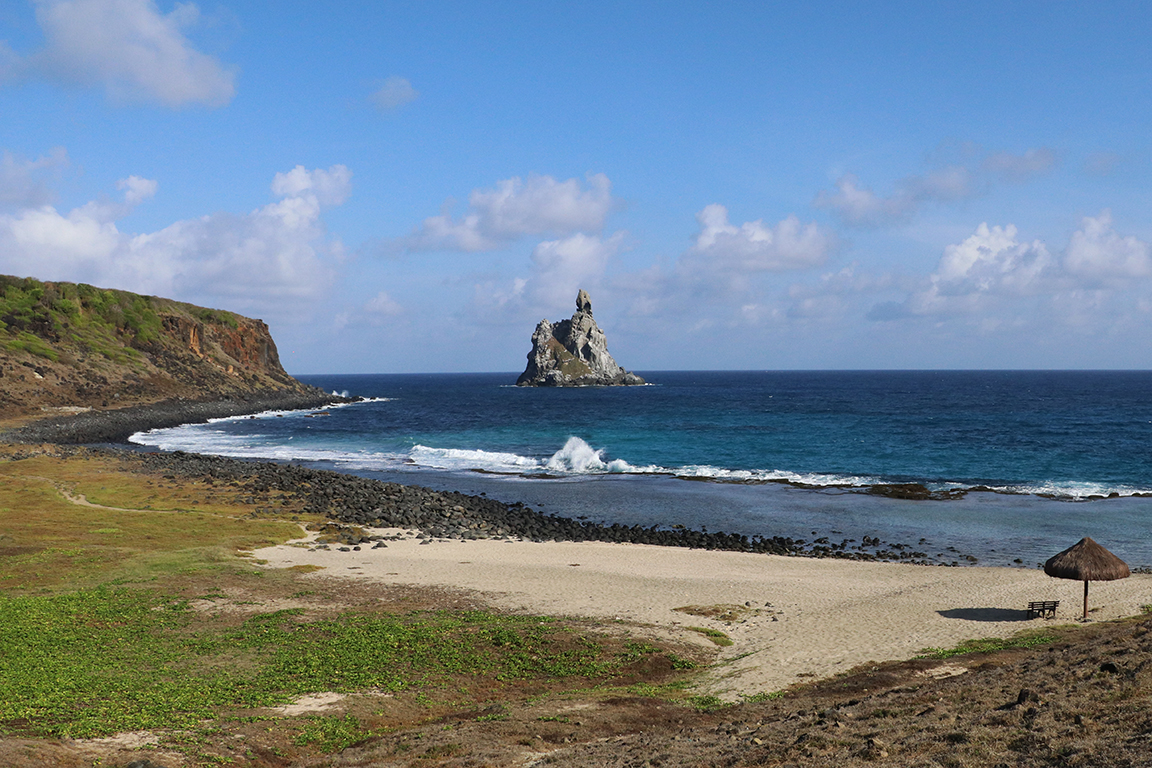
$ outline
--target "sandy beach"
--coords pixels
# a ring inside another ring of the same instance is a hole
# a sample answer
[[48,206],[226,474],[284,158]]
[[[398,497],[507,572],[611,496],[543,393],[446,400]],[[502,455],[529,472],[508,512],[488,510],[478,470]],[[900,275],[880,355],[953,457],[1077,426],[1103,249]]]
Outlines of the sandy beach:
[[[948,647],[966,639],[1010,635],[1023,629],[1043,627],[1048,619],[1026,620],[1024,609],[1030,600],[1061,600],[1056,622],[1069,623],[1081,616],[1082,583],[1050,578],[1040,570],[978,567],[953,568],[764,555],[598,542],[449,541],[418,539],[410,534],[384,548],[345,552],[311,548],[304,541],[254,551],[269,567],[320,566],[315,576],[370,580],[383,584],[435,586],[475,591],[485,604],[505,610],[622,621],[649,627],[652,633],[711,647],[711,641],[686,627],[707,627],[725,632],[732,640],[701,685],[708,692],[729,700],[779,689],[796,682],[835,675],[867,662],[910,658],[926,647]],[[1152,602],[1152,575],[1135,575],[1122,581],[1092,583],[1090,594],[1090,619],[1103,620],[1139,613],[1141,605]],[[732,622],[677,610],[686,607],[732,606],[738,615]],[[374,534],[395,535],[397,530],[374,530]]]

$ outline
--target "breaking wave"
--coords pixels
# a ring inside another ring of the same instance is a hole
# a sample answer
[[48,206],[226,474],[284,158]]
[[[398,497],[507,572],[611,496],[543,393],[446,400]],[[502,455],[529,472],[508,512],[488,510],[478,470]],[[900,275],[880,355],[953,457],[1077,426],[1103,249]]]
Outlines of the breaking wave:
[[[323,411],[270,411],[250,416],[232,416],[200,424],[136,433],[129,441],[166,450],[279,461],[321,462],[342,469],[363,471],[430,470],[454,472],[474,472],[523,477],[572,477],[602,475],[664,476],[694,481],[748,484],[775,483],[804,488],[849,491],[879,491],[889,484],[915,482],[904,478],[896,480],[874,476],[797,472],[775,469],[735,469],[698,464],[670,467],[632,464],[623,458],[608,458],[605,448],[596,449],[580,437],[572,436],[550,456],[532,457],[510,452],[431,447],[419,444],[410,448],[391,451],[348,450],[346,446],[309,444],[307,434],[276,435],[259,430],[244,435],[222,428],[221,422],[270,419],[300,419],[321,415]],[[1044,497],[1067,501],[1077,501],[1152,494],[1152,489],[1084,482],[1018,483],[995,483],[926,481],[917,484],[940,499],[975,491]],[[387,402],[390,398],[376,398],[372,402]],[[338,404],[324,409],[341,408],[348,404]]]

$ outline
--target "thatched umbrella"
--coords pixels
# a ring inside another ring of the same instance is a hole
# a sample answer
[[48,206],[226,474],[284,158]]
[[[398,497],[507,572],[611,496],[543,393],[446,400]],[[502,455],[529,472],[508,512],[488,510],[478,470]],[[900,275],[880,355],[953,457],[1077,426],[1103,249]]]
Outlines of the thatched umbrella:
[[1088,604],[1088,581],[1093,580],[1117,580],[1130,576],[1130,568],[1120,559],[1089,537],[1085,537],[1073,546],[1055,555],[1044,564],[1044,572],[1053,577],[1084,581],[1084,610],[1083,617],[1087,620]]

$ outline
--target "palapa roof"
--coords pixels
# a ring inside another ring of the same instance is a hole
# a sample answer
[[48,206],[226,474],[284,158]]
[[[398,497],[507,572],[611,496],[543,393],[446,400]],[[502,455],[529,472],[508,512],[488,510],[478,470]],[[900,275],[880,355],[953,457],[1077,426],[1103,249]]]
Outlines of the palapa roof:
[[1130,575],[1130,568],[1120,559],[1089,537],[1085,537],[1076,544],[1050,558],[1044,565],[1044,570],[1047,575],[1054,577],[1084,581],[1099,580],[1113,580],[1125,578]]

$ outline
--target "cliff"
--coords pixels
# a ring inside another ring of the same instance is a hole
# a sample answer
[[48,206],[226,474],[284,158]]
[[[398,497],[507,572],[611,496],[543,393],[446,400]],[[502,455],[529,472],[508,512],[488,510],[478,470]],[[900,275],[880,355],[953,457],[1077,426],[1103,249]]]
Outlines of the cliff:
[[552,324],[546,318],[538,324],[532,338],[532,349],[528,355],[526,368],[516,382],[520,386],[599,386],[640,385],[646,383],[642,378],[621,368],[608,351],[605,335],[594,319],[589,295],[581,288],[576,299],[576,312],[571,319]]
[[0,276],[0,419],[63,410],[119,408],[171,400],[254,400],[274,396],[319,396],[322,392],[295,380],[281,366],[275,344],[264,322],[221,310],[209,309],[160,298],[78,284]]

